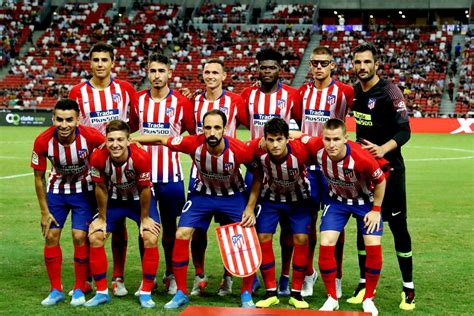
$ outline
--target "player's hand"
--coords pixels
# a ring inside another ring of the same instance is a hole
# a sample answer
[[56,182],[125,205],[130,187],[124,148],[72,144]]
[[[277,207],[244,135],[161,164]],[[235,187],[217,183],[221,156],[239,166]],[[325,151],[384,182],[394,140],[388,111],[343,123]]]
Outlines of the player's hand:
[[89,234],[89,236],[93,234],[98,232],[102,232],[105,240],[106,234],[106,220],[98,217],[92,221],[89,226],[88,236]]
[[260,140],[259,145],[258,145],[260,149],[261,149],[266,152],[268,152],[266,146],[266,142],[264,137],[263,136]]
[[57,222],[52,214],[48,212],[47,214],[42,214],[41,222],[41,226],[42,232],[43,237],[47,237],[50,229],[51,224],[55,224],[55,225],[59,226],[58,222]]
[[138,148],[145,150],[145,147],[139,142],[132,138],[131,137],[130,142],[131,144],[135,144]]
[[382,158],[385,154],[385,152],[382,147],[375,144],[365,139],[361,138],[360,139],[361,143],[362,141],[362,148],[367,150],[376,158]]
[[144,231],[148,231],[157,236],[159,236],[159,235],[161,231],[161,225],[153,220],[151,217],[146,217],[141,220],[140,229],[140,236],[143,238]]
[[106,146],[106,142],[104,142],[96,148],[101,149],[105,147]]
[[373,232],[378,231],[380,224],[381,216],[380,211],[370,211],[365,215],[364,220],[365,226],[363,227],[367,229],[367,233],[370,234]]
[[254,212],[254,210],[248,207],[246,207],[244,211],[242,216],[242,220],[240,224],[243,227],[250,227],[254,226],[256,222],[256,218]]

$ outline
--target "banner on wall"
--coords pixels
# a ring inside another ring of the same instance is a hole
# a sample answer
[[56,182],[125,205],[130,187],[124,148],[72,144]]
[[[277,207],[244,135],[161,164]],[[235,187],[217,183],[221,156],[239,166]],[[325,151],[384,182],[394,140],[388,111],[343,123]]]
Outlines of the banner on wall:
[[[412,133],[436,133],[459,134],[474,134],[474,118],[410,118],[410,125]],[[348,131],[355,131],[355,121],[353,117],[346,117],[346,123]]]
[[18,110],[9,110],[5,111],[0,111],[0,126],[51,126],[52,122],[52,112],[48,111],[36,111],[28,110],[24,111]]

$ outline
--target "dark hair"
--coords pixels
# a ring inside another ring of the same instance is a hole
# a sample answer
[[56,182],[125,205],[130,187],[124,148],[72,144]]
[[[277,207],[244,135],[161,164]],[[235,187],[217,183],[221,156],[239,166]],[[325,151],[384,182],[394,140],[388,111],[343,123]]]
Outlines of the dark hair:
[[150,55],[148,59],[148,64],[153,63],[151,62],[156,62],[164,64],[168,66],[170,66],[170,61],[168,57],[162,54],[157,53],[153,53],[155,54]]
[[119,120],[113,120],[109,122],[106,127],[106,134],[108,134],[115,131],[122,131],[126,132],[127,136],[127,138],[130,134],[130,129],[129,125],[125,121]]
[[105,52],[109,53],[110,56],[112,61],[114,61],[114,48],[113,46],[103,42],[97,42],[97,43],[93,45],[89,52],[89,59],[91,59],[94,52]]
[[287,122],[283,119],[278,117],[274,117],[265,123],[264,128],[264,134],[265,138],[270,134],[274,135],[281,134],[287,138],[289,138],[289,126]]
[[333,56],[332,52],[328,47],[324,46],[320,46],[313,49],[312,54],[317,54]]
[[215,58],[213,58],[208,60],[203,64],[205,65],[215,63],[221,65],[222,68],[225,73],[225,69],[224,62],[222,60]]
[[221,118],[223,122],[223,126],[225,129],[227,122],[227,118],[224,112],[222,112],[222,111],[215,109],[209,111],[204,114],[202,122],[204,126],[204,123],[207,116],[212,115],[219,115]]
[[374,59],[374,62],[378,60],[378,52],[375,46],[371,43],[362,43],[362,44],[358,46],[354,49],[353,55],[354,57],[356,53],[361,53],[367,51],[373,52],[372,53]]
[[57,110],[74,110],[78,115],[80,111],[78,103],[74,100],[70,99],[62,99],[58,101],[54,107],[53,112]]
[[330,119],[324,123],[323,128],[323,129],[334,130],[340,128],[342,129],[344,136],[346,133],[346,127],[344,121],[334,118],[332,118]]
[[283,58],[282,54],[275,50],[276,49],[269,48],[267,48],[260,51],[256,54],[256,58],[259,63],[266,60],[271,60],[275,61],[280,65],[282,62]]

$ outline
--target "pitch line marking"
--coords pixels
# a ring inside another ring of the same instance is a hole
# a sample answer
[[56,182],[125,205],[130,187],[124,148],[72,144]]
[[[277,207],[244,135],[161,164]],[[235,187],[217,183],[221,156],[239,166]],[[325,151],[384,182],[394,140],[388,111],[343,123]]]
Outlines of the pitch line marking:
[[0,177],[0,180],[9,179],[21,177],[28,176],[32,175],[31,171],[30,173],[21,174],[6,176]]
[[[474,156],[463,156],[465,157],[461,157],[429,158],[422,158],[405,159],[403,160],[411,162],[432,161],[443,161],[456,160],[460,160],[473,159],[474,157]],[[432,146],[407,146],[407,148],[426,149],[444,150],[461,152],[474,153],[474,150],[465,149],[457,148],[442,147]]]

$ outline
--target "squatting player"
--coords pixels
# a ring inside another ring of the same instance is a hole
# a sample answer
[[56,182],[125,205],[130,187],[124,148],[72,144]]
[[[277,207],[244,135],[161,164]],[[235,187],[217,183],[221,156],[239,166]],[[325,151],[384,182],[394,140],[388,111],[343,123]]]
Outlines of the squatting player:
[[[223,112],[218,110],[212,110],[203,115],[203,134],[183,137],[172,137],[149,135],[143,135],[133,138],[143,143],[152,143],[166,145],[171,149],[189,154],[197,167],[197,178],[193,189],[188,195],[188,199],[184,207],[179,221],[173,253],[173,271],[176,278],[178,290],[174,298],[163,307],[167,309],[176,309],[189,303],[186,284],[186,277],[189,259],[189,248],[190,240],[195,229],[201,229],[206,233],[213,216],[218,215],[230,223],[240,222],[243,227],[253,226],[255,222],[254,205],[247,205],[247,199],[244,193],[245,187],[239,168],[240,164],[252,162],[252,154],[244,143],[231,137],[224,136],[227,118]],[[241,294],[241,306],[247,308],[256,307],[251,298],[252,276],[243,279]]]
[[[383,157],[389,161],[392,169],[388,180],[386,193],[382,206],[383,219],[388,222],[393,235],[397,257],[403,280],[402,299],[399,307],[404,310],[411,310],[415,309],[412,255],[411,240],[407,225],[407,211],[404,162],[401,152],[401,147],[410,139],[410,129],[406,105],[403,95],[397,86],[389,81],[380,78],[377,74],[379,63],[377,49],[371,44],[362,44],[354,50],[353,64],[355,73],[360,82],[355,86],[355,101],[352,109],[356,123],[356,136],[363,146],[376,158]],[[360,298],[357,292],[363,292],[364,282],[360,283],[354,294],[354,298]],[[361,300],[354,300],[358,304]],[[358,248],[362,247],[359,241]]]
[[[192,105],[188,99],[175,90],[171,90],[168,86],[168,82],[172,74],[168,57],[160,54],[152,54],[148,60],[147,74],[151,87],[137,93],[136,102],[131,109],[129,122],[132,132],[139,130],[141,134],[147,134],[166,135],[175,137],[186,131],[193,135],[194,131]],[[147,146],[147,151],[151,152],[152,169],[151,179],[153,183],[155,195],[158,201],[159,208],[162,225],[162,243],[165,255],[166,267],[164,278],[165,288],[168,294],[176,294],[176,284],[172,269],[172,253],[176,230],[176,221],[185,202],[185,196],[181,163],[177,152],[172,151],[165,146]]]
[[[106,126],[111,120],[118,119],[126,121],[130,105],[134,103],[133,98],[136,92],[132,85],[126,81],[117,79],[111,77],[111,70],[114,66],[114,48],[110,45],[98,41],[91,49],[89,53],[90,67],[92,78],[73,87],[69,94],[69,98],[75,100],[79,104],[80,110],[80,120],[82,125],[93,127],[105,135]],[[119,296],[125,296],[128,292],[124,283],[124,273],[126,257],[127,241],[128,240],[125,224],[118,228],[112,237],[112,248],[114,265],[113,270],[113,279],[112,286],[114,295]]]
[[[89,157],[93,150],[104,142],[104,136],[94,129],[79,125],[79,106],[75,101],[68,99],[61,99],[55,106],[53,112],[53,126],[44,131],[36,138],[32,155],[31,166],[34,170],[35,188],[41,211],[41,226],[43,235],[45,239],[44,256],[51,287],[49,296],[40,303],[44,305],[53,305],[64,300],[63,289],[61,278],[62,264],[62,251],[59,243],[62,230],[68,214],[72,210],[72,232],[74,247],[74,261],[75,283],[72,296],[71,305],[76,306],[85,304],[86,280],[88,275],[89,255],[89,247],[87,243],[87,231],[95,210],[92,183],[89,166]],[[45,174],[47,166],[47,158],[51,161],[52,167],[46,187]]]
[[110,302],[106,277],[108,264],[104,246],[105,240],[109,232],[114,232],[116,228],[121,226],[127,217],[136,222],[144,243],[144,252],[142,260],[142,268],[143,276],[139,299],[142,307],[151,308],[155,306],[151,294],[158,266],[159,255],[157,246],[160,229],[160,220],[155,200],[152,194],[150,177],[151,173],[151,162],[149,154],[135,145],[130,143],[130,129],[126,122],[119,120],[113,120],[106,126],[106,146],[95,151],[90,158],[92,178],[96,185],[95,192],[98,210],[98,215],[92,222],[89,227],[90,255],[90,268],[97,287],[96,295],[83,305],[90,307]]

